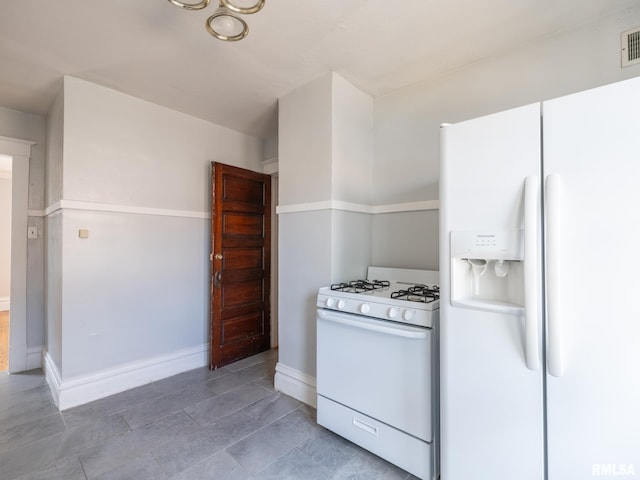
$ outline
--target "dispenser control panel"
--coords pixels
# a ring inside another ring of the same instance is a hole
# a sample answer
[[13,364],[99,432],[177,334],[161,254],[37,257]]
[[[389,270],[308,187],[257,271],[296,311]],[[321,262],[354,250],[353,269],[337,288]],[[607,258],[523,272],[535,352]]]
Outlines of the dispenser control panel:
[[475,240],[474,247],[479,248],[495,248],[497,244],[496,238],[496,234],[492,233],[488,234],[483,234],[479,233],[481,234],[476,234]]
[[451,231],[451,256],[458,258],[468,258],[502,260],[522,260],[523,256],[523,230],[511,230],[509,231]]

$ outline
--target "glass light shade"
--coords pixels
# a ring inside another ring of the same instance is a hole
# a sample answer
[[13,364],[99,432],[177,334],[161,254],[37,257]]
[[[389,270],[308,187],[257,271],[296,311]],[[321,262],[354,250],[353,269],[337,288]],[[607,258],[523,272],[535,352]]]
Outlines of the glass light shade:
[[248,33],[248,25],[244,20],[234,14],[224,7],[219,7],[214,14],[209,17],[206,22],[206,29],[211,35],[221,40],[228,41],[237,41],[245,37]]
[[199,2],[191,3],[187,3],[176,0],[169,0],[170,3],[179,7],[189,10],[200,10],[208,6],[211,0],[203,0]]
[[265,3],[265,0],[220,0],[220,2],[223,6],[236,13],[243,14],[250,14],[255,13],[262,9]]

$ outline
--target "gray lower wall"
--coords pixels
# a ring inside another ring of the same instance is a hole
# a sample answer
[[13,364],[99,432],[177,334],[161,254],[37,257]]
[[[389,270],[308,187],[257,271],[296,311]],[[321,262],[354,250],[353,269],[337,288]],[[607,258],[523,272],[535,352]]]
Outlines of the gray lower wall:
[[279,215],[279,362],[315,378],[316,372],[316,300],[318,289],[336,282],[365,277],[367,268],[371,260],[371,215],[337,210],[322,210]]
[[46,301],[47,320],[46,331],[46,344],[47,352],[61,374],[63,374],[62,365],[62,269],[62,212],[58,211],[47,216],[45,220],[45,238],[47,245],[45,257]]
[[402,212],[374,215],[372,219],[372,250],[371,263],[376,266],[402,268],[434,270],[439,270],[439,209],[413,212]]
[[[73,210],[63,210],[62,215],[62,274],[61,297],[63,351],[62,355],[63,379],[75,377],[112,369],[118,366],[203,345],[208,342],[208,279],[209,219]],[[89,238],[79,238],[79,229],[88,229]]]
[[278,273],[279,277],[278,303],[279,307],[279,362],[315,377],[316,361],[315,304],[318,288],[331,283],[331,210],[281,214],[278,219],[279,229]]
[[332,273],[331,277],[332,283],[360,278],[366,278],[367,268],[371,262],[372,230],[372,215],[368,214],[338,210],[332,210],[332,246],[331,255]]

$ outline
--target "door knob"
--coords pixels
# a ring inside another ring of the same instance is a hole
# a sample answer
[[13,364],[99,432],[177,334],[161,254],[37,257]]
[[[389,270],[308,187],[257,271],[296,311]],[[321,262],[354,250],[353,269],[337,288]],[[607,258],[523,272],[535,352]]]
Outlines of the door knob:
[[223,255],[220,253],[216,253],[218,254],[215,254],[214,258],[217,260],[221,260],[223,259]]

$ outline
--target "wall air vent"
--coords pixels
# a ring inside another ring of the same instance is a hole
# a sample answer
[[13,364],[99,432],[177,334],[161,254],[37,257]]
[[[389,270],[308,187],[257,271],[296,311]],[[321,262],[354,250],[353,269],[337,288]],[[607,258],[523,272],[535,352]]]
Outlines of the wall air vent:
[[640,27],[635,28],[621,33],[621,66],[626,67],[640,63]]

